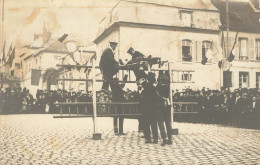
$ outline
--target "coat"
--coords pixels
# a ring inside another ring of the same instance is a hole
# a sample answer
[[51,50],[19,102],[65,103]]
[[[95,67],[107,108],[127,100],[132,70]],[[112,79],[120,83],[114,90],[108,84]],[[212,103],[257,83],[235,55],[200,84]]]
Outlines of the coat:
[[111,48],[106,48],[102,54],[101,59],[99,65],[101,69],[104,72],[102,72],[104,76],[111,76],[115,75],[118,71],[118,63],[114,58],[114,54]]

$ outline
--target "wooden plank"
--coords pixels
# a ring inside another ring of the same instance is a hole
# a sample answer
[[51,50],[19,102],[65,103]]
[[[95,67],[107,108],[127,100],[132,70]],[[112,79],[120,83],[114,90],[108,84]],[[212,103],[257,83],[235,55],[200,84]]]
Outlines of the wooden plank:
[[[128,117],[135,116],[139,116],[142,114],[100,114],[96,116],[99,117],[114,117],[119,116]],[[72,115],[70,116],[53,116],[53,118],[79,118],[94,117],[91,115],[77,115],[79,116],[75,115],[76,116]]]

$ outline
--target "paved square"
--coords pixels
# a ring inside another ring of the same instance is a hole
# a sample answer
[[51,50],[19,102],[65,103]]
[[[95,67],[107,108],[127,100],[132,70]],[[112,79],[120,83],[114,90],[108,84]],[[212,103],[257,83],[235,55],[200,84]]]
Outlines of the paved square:
[[117,164],[121,165],[128,164],[140,165],[147,164],[157,165],[188,164],[260,164],[260,130],[242,129],[213,125],[182,123],[177,123],[173,126],[179,129],[180,134],[173,137],[173,145],[162,147],[158,144],[145,144],[143,139],[141,138],[142,134],[137,132],[137,120],[125,119],[124,129],[127,135],[123,136],[115,136],[113,132],[112,118],[98,118],[98,129],[102,136],[102,140],[97,141],[92,140],[93,126],[91,118],[61,119],[53,119],[53,115],[45,115],[41,114],[31,115],[26,115],[0,115],[0,164],[32,164],[36,165],[43,164],[71,164],[75,165],[80,164],[88,165],[99,164]]

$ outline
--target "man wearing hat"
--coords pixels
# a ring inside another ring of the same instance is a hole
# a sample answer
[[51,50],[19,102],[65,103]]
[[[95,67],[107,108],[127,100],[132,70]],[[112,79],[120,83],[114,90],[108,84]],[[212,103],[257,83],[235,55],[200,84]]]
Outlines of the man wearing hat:
[[[144,58],[144,54],[140,53],[142,52],[136,51],[135,51],[133,47],[130,47],[127,52],[129,54],[133,57],[132,58],[127,64],[131,64],[139,62]],[[135,67],[137,68],[133,70],[136,77],[136,81],[139,81],[142,77],[141,78],[142,74],[141,75],[142,71],[140,69],[140,67]]]
[[110,46],[111,47],[106,48],[102,54],[101,59],[99,65],[105,81],[103,82],[102,89],[107,90],[108,90],[110,81],[112,80],[114,75],[117,73],[118,73],[118,63],[115,59],[114,56],[114,52],[117,46],[117,43],[115,42],[109,42]]
[[[160,71],[160,75],[158,77],[158,83],[156,87],[156,91],[158,98],[157,105],[158,113],[158,117],[157,115],[159,129],[161,134],[161,138],[163,139],[163,143],[160,145],[163,146],[167,144],[172,144],[172,138],[171,129],[172,131],[171,122],[171,114],[169,97],[170,83],[170,78],[168,75],[161,72]],[[167,133],[167,137],[164,124],[165,122]],[[168,140],[165,139],[169,138],[168,139]]]
[[155,86],[153,85],[156,80],[155,78],[155,74],[150,72],[148,74],[147,80],[142,78],[139,82],[142,85],[143,89],[141,98],[140,103],[142,107],[143,116],[144,124],[143,122],[144,130],[144,135],[146,140],[145,143],[152,143],[151,138],[151,130],[152,128],[153,142],[153,143],[157,144],[158,142],[158,134],[157,119],[157,115],[156,104],[157,98]]

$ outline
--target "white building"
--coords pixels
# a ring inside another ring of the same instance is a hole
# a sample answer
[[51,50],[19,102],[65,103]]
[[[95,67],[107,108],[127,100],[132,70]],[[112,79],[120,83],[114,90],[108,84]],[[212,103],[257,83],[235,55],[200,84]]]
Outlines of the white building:
[[[30,92],[35,96],[38,89],[41,90],[46,90],[50,89],[52,90],[61,89],[65,89],[68,91],[86,91],[86,82],[72,81],[61,81],[55,82],[56,80],[51,79],[43,80],[49,75],[46,75],[46,71],[51,71],[51,73],[55,74],[55,79],[59,78],[80,79],[87,79],[83,68],[79,71],[76,69],[72,69],[71,71],[67,69],[62,69],[59,67],[57,67],[57,64],[76,65],[77,61],[87,62],[93,54],[93,52],[86,51],[86,47],[83,47],[82,43],[78,43],[77,50],[75,53],[69,52],[65,45],[67,41],[66,39],[61,42],[59,41],[59,37],[52,37],[52,33],[46,30],[44,26],[42,34],[34,34],[34,41],[32,45],[28,46],[29,50],[22,56],[21,61],[22,68],[21,83],[21,87],[30,89]],[[37,78],[32,76],[32,71],[35,70],[40,71],[40,79],[38,85],[32,85],[32,78]],[[81,60],[75,60],[73,56],[77,57],[79,55]]]
[[[235,42],[236,33],[238,32],[237,41],[234,47],[233,53],[235,57],[234,61],[232,61],[230,71],[224,72],[223,77],[223,86],[229,86],[234,89],[239,87],[244,88],[260,88],[259,81],[260,83],[260,8],[259,4],[260,0],[245,1],[239,2],[239,1],[229,0],[230,25],[229,41],[228,45],[230,50]],[[226,28],[225,9],[225,1],[214,1],[215,6],[219,9],[220,13],[221,21],[224,28]],[[225,42],[227,39],[227,35],[225,31],[224,35],[225,37]]]
[[[175,73],[173,77],[175,81],[181,82],[174,84],[174,88],[182,88],[190,86],[192,88],[200,90],[203,86],[215,89],[220,89],[220,71],[217,63],[222,57],[222,51],[220,45],[220,13],[216,7],[208,0],[200,1],[201,0],[184,1],[180,0],[170,1],[128,1],[121,0],[101,22],[98,36],[94,42],[97,44],[97,53],[99,58],[109,41],[114,41],[119,43],[116,52],[116,59],[122,59],[129,58],[127,51],[131,46],[146,55],[151,55],[155,57],[160,57],[164,60],[172,62],[173,69],[178,70],[194,70],[191,74],[181,73]],[[201,65],[201,60],[211,45],[220,52],[212,60],[205,65]],[[194,81],[194,83],[183,83],[183,81]],[[187,59],[190,55],[192,57]]]
[[[149,55],[173,62],[173,69],[178,70],[191,70],[195,71],[189,74],[184,73],[174,74],[174,81],[179,81],[180,83],[175,83],[173,88],[184,88],[189,86],[194,89],[200,89],[203,87],[214,89],[220,89],[223,85],[223,80],[226,86],[227,80],[227,72],[222,72],[218,66],[218,62],[223,59],[222,48],[221,46],[222,38],[223,11],[214,3],[210,0],[191,0],[187,1],[179,0],[170,1],[164,0],[160,1],[152,0],[144,0],[132,1],[120,0],[100,23],[98,35],[94,42],[97,44],[98,63],[103,50],[106,48],[109,41],[114,41],[119,43],[115,55],[116,59],[123,59],[130,58],[126,52],[132,45],[132,47],[148,56]],[[239,33],[239,40],[238,44],[244,45],[246,42],[247,49],[240,48],[240,52],[247,52],[250,59],[244,61],[242,55],[238,61],[238,55],[232,63],[231,72],[232,88],[245,87],[255,88],[257,82],[256,77],[259,72],[260,63],[255,58],[255,50],[252,49],[252,45],[257,48],[259,32],[247,32]],[[201,64],[201,60],[206,54],[209,48],[214,52],[212,59],[204,65]],[[230,32],[230,38],[234,37],[235,32]],[[194,83],[181,83],[189,80],[194,81]],[[243,37],[248,38],[247,42],[243,41]],[[247,81],[248,85],[245,85],[242,81]]]

